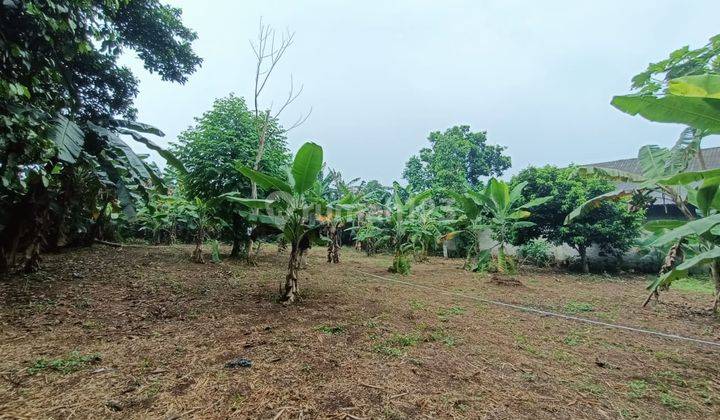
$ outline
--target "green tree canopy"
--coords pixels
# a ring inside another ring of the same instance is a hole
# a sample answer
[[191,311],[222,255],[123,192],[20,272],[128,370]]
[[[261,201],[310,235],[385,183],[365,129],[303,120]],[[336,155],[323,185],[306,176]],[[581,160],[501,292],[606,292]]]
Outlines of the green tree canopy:
[[432,132],[428,138],[431,144],[429,148],[422,148],[418,155],[412,156],[406,164],[403,176],[408,182],[413,191],[423,191],[430,188],[444,188],[456,190],[462,190],[469,186],[474,187],[480,185],[482,177],[493,176],[499,176],[512,165],[509,157],[503,154],[505,146],[487,144],[487,137],[486,132],[472,132],[468,125],[451,127],[443,132],[438,131]]
[[[186,166],[187,174],[181,177],[182,188],[188,197],[210,200],[228,192],[236,192],[243,196],[250,196],[251,188],[250,180],[235,169],[236,162],[252,167],[257,152],[258,144],[257,117],[248,109],[244,99],[233,95],[215,101],[212,108],[196,120],[196,124],[179,135],[179,143],[173,149]],[[285,168],[290,162],[290,157],[285,136],[275,121],[271,123],[265,145],[265,151],[259,167],[262,172],[278,178],[285,178]],[[232,226],[233,254],[238,256],[244,243],[247,239],[242,218],[232,206],[224,206],[221,213],[227,224]]]
[[644,215],[643,211],[629,211],[627,202],[616,202],[606,201],[566,225],[564,223],[565,217],[577,207],[589,199],[612,191],[616,188],[612,182],[597,176],[580,177],[575,174],[576,168],[559,168],[552,166],[538,167],[528,167],[512,178],[512,185],[527,182],[522,194],[528,200],[540,197],[553,196],[549,201],[535,208],[528,220],[535,224],[517,231],[516,243],[524,243],[531,239],[542,237],[557,245],[566,244],[577,250],[580,255],[584,271],[588,270],[586,251],[593,244],[597,244],[603,252],[613,255],[619,255],[631,247],[639,235]]
[[104,218],[115,212],[118,202],[131,218],[134,200],[148,196],[146,186],[161,183],[153,164],[133,152],[120,136],[127,135],[157,151],[173,165],[182,170],[182,164],[142,134],[163,135],[159,129],[134,121],[137,112],[132,105],[138,90],[138,82],[129,69],[118,62],[123,52],[134,51],[150,72],[157,73],[163,80],[184,83],[202,62],[190,46],[196,34],[182,24],[180,9],[164,5],[157,0],[70,1],[66,0],[5,0],[0,3],[0,179],[0,256],[0,271],[16,265],[16,254],[30,256],[24,264],[26,269],[36,269],[40,246],[55,247],[63,233],[86,232],[84,240],[92,240]]

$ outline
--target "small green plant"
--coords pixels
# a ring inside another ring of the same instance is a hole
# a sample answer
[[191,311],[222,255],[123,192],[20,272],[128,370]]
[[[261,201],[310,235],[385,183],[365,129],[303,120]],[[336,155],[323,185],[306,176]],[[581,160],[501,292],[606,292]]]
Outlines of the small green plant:
[[101,358],[99,354],[81,355],[79,352],[75,351],[69,354],[67,358],[62,358],[50,360],[44,359],[43,358],[36,360],[32,366],[28,368],[28,373],[34,375],[43,371],[54,371],[66,374],[74,372],[84,368],[89,364],[99,362]]
[[539,267],[547,267],[551,264],[553,257],[549,243],[543,239],[534,239],[518,248],[522,263],[527,263]]
[[391,266],[388,270],[389,272],[404,275],[410,274],[411,265],[409,258],[405,255],[401,254],[397,254],[394,258]]
[[585,382],[579,386],[579,390],[582,392],[588,392],[596,396],[600,396],[600,395],[604,394],[605,391],[602,385],[590,382]]
[[403,350],[399,349],[400,348],[393,347],[383,343],[379,343],[372,346],[374,352],[393,357],[399,357],[404,354]]
[[221,262],[219,247],[219,243],[217,240],[213,240],[211,244],[212,253],[211,254],[211,260],[213,263],[217,263]]
[[427,306],[427,304],[425,302],[419,301],[415,299],[413,299],[410,301],[410,305],[411,309],[416,310],[422,310],[426,308]]
[[445,309],[444,308],[437,311],[437,314],[441,321],[447,321],[448,317],[460,315],[465,313],[465,308],[458,306],[454,306],[449,308]]
[[404,352],[403,348],[415,346],[422,341],[422,337],[416,334],[393,334],[391,337],[380,343],[375,344],[372,348],[375,352],[386,355],[396,357],[402,356]]
[[572,346],[576,346],[582,343],[583,337],[579,334],[575,332],[570,333],[564,337],[563,341],[565,345]]
[[564,307],[564,311],[569,314],[575,314],[589,312],[593,311],[594,307],[589,303],[585,302],[569,301]]
[[346,331],[346,327],[341,325],[329,326],[323,325],[319,325],[321,326],[316,327],[316,330],[325,334],[332,335],[336,335],[344,333]]
[[660,395],[660,400],[662,404],[672,409],[680,409],[684,407],[684,404],[676,397],[669,392],[661,392]]
[[628,383],[629,391],[628,395],[632,398],[637,399],[642,398],[646,395],[647,389],[647,382],[643,380],[633,380]]

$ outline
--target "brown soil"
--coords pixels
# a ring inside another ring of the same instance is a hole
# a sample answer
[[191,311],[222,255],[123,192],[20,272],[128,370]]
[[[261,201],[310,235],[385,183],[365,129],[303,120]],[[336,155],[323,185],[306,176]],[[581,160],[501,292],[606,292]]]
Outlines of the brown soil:
[[[276,301],[288,257],[267,246],[254,267],[230,260],[202,265],[190,262],[192,247],[124,248],[95,247],[46,256],[43,272],[1,280],[0,284],[0,416],[27,418],[477,418],[720,418],[720,349],[534,315],[386,281],[361,274],[357,270],[457,292],[720,342],[720,322],[707,313],[712,295],[672,292],[662,294],[661,303],[642,310],[646,278],[577,276],[549,271],[522,271],[516,276],[524,287],[500,286],[479,275],[461,270],[462,261],[432,258],[429,263],[414,264],[412,276],[402,277],[386,273],[390,257],[371,257],[343,248],[342,264],[326,264],[323,248],[312,250],[309,268],[300,272],[300,301],[287,307]],[[78,364],[46,366],[37,360],[67,359],[88,356]],[[225,363],[237,358],[251,359],[252,367],[226,368]]]

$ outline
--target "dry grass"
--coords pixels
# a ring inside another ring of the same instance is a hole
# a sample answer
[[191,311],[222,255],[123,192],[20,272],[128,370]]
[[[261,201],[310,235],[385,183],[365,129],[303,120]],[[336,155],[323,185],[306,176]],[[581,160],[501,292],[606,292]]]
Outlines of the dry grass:
[[[302,300],[289,308],[275,302],[279,281],[284,277],[285,257],[268,248],[254,268],[228,259],[220,264],[197,265],[189,262],[190,248],[181,247],[116,249],[96,247],[47,256],[44,271],[30,276],[4,279],[0,286],[0,416],[31,418],[389,418],[720,418],[720,351],[711,348],[525,314],[387,282],[356,273],[361,270],[387,276],[388,257],[369,258],[345,249],[340,265],[326,265],[320,249],[311,254],[309,268],[301,273]],[[432,259],[430,263],[416,264],[406,280],[449,290],[712,340],[720,341],[720,322],[706,313],[711,297],[691,292],[664,293],[663,304],[647,309],[638,308],[645,294],[643,278],[580,277],[548,271],[528,271],[516,276],[524,286],[508,287],[459,269],[459,261]],[[229,369],[224,364],[237,356],[251,359],[253,367]]]

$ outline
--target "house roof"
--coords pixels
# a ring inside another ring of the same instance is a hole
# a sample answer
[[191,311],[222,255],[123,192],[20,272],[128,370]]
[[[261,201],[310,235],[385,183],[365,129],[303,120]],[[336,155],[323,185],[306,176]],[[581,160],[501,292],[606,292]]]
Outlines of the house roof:
[[[632,158],[630,159],[626,159],[582,165],[588,167],[595,167],[615,169],[633,173],[641,174],[641,170],[638,158]],[[720,147],[716,147],[712,148],[702,148],[702,158],[705,164],[705,169],[713,169],[720,168]],[[700,162],[700,157],[696,156],[690,164],[688,168],[689,171],[697,171],[702,170]]]
[[[641,174],[642,172],[638,158],[632,158],[591,164],[581,165],[587,167],[596,167],[621,170],[627,172]],[[702,148],[702,160],[706,169],[713,169],[720,168],[720,147]],[[655,200],[655,205],[668,205],[672,201],[663,193],[655,190],[651,195]],[[696,171],[703,170],[701,163],[700,156],[696,156],[688,166],[688,171]],[[621,190],[634,188],[637,184],[621,182],[617,184],[617,188]]]

